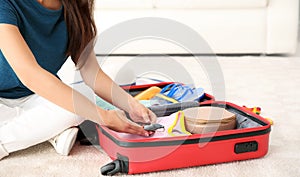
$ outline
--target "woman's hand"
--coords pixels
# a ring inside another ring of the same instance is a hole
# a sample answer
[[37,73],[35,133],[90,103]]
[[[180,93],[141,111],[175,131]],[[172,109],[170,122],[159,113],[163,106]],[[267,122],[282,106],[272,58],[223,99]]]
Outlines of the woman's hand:
[[135,122],[146,124],[155,123],[157,118],[155,114],[150,110],[143,105],[137,100],[133,98],[130,100],[129,101],[129,108],[130,106],[129,114],[131,119]]
[[143,136],[149,136],[153,133],[145,130],[144,129],[144,128],[136,123],[129,120],[126,116],[124,111],[120,110],[109,110],[105,113],[104,117],[105,116],[102,120],[105,126],[109,128],[118,132],[128,133],[133,134],[135,134]]

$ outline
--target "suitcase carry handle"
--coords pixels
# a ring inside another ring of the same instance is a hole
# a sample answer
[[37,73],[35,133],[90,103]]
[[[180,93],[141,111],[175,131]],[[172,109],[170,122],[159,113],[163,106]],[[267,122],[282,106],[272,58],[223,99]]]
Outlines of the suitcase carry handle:
[[108,164],[102,167],[101,168],[101,174],[104,175],[108,175],[110,176],[116,174],[120,172],[122,172],[121,165],[121,164],[120,160],[116,159],[118,160],[115,160]]
[[128,158],[123,156],[119,154],[118,155],[118,159],[115,160],[110,163],[106,164],[107,165],[102,166],[100,170],[102,175],[109,176],[115,175],[115,174],[119,173],[123,173],[128,174],[129,169]]

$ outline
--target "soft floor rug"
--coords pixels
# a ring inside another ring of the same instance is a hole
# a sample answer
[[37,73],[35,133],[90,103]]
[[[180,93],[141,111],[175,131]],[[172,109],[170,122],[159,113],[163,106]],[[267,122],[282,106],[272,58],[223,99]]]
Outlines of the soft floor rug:
[[[269,151],[265,157],[257,159],[235,162],[182,169],[137,175],[134,176],[153,177],[168,177],[172,176],[177,177],[198,177],[196,176],[206,177],[296,177],[300,176],[300,102],[300,57],[294,56],[279,56],[275,57],[257,56],[238,56],[234,57],[219,57],[218,61],[221,67],[224,78],[226,100],[240,105],[255,106],[260,106],[262,109],[262,116],[271,118],[274,122],[270,136]],[[0,177],[32,177],[41,176],[74,177],[94,177],[101,176],[98,168],[111,161],[103,151],[91,146],[81,146],[77,143],[68,157],[57,155],[49,143],[43,143],[25,150],[13,153],[8,157],[0,161]],[[111,60],[103,65],[104,70],[113,76],[112,70],[116,70],[115,66],[120,64],[121,58]],[[195,77],[200,70],[194,66],[189,58],[176,58],[187,66],[188,69]],[[207,88],[208,94],[210,91],[209,81],[204,81],[199,75],[195,80],[200,80],[197,84]]]

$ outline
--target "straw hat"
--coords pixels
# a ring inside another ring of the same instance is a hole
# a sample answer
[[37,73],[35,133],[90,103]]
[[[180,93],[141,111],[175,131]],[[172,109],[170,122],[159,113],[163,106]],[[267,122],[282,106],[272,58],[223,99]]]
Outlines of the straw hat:
[[185,116],[185,120],[186,130],[194,134],[201,134],[211,132],[226,130],[235,129],[236,125],[236,115],[228,111],[223,108],[206,106],[202,106],[204,107],[198,107],[190,108],[183,110]]

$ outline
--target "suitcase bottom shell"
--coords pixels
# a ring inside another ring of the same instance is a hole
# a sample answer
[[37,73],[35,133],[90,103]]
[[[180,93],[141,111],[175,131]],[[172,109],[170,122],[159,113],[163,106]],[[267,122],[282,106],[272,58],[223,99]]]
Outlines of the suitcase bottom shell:
[[112,175],[120,172],[122,173],[131,174],[151,172],[189,167],[220,163],[250,159],[263,157],[268,151],[269,142],[270,124],[261,117],[244,108],[238,106],[231,103],[223,102],[212,102],[199,105],[202,106],[214,106],[223,107],[237,116],[238,129],[221,131],[203,134],[195,134],[187,136],[181,136],[161,138],[145,138],[133,139],[127,138],[121,134],[113,131],[105,127],[99,126],[97,129],[99,134],[100,144],[103,149],[114,161],[102,167],[100,172],[104,175]]

